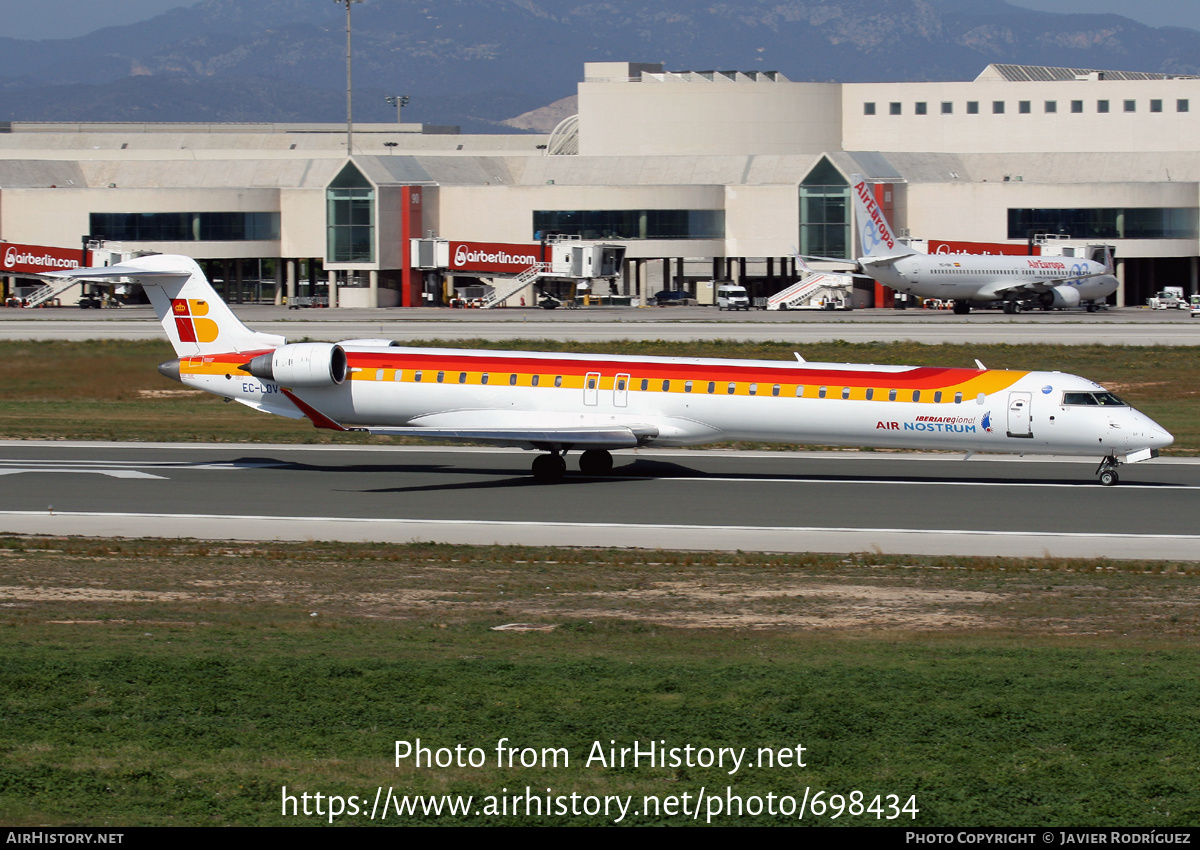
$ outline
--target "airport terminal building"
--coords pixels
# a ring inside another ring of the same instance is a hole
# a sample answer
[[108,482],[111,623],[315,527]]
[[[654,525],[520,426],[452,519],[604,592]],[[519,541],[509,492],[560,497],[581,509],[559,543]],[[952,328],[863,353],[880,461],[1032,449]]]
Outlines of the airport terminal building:
[[[127,250],[184,253],[199,259],[230,301],[326,293],[333,307],[443,304],[450,277],[418,261],[411,241],[428,236],[490,244],[535,244],[548,238],[598,241],[625,247],[613,289],[642,300],[661,289],[693,289],[699,281],[734,280],[761,297],[780,290],[796,277],[795,253],[853,259],[849,176],[860,173],[871,183],[900,234],[916,239],[1026,246],[1039,235],[1114,245],[1119,281],[1116,304],[1136,305],[1167,284],[1200,291],[1200,77],[992,64],[970,82],[890,83],[800,83],[771,72],[667,71],[657,64],[587,62],[578,91],[578,113],[547,135],[460,135],[451,129],[404,124],[355,126],[350,152],[345,127],[336,125],[12,123],[0,126],[0,240],[14,246],[51,246],[78,251],[91,239],[120,244]],[[858,306],[887,306],[891,294],[869,286],[855,289]],[[7,261],[0,269],[7,295],[24,282]]]

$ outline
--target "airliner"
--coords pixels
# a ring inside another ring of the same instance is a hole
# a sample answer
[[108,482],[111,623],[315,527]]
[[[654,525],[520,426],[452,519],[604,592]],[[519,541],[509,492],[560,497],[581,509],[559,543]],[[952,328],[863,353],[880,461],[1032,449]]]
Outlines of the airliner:
[[953,300],[955,313],[968,314],[973,305],[1001,302],[1005,313],[1014,314],[1030,303],[1047,309],[1085,306],[1090,313],[1118,288],[1118,282],[1113,272],[1111,254],[1104,264],[1088,258],[954,254],[922,254],[898,242],[893,228],[876,202],[870,187],[860,175],[851,175],[856,226],[864,255],[856,260],[864,275],[893,289],[919,297]]
[[113,266],[48,273],[44,276],[89,279],[129,278],[142,284],[178,356],[158,367],[166,377],[267,413],[310,421],[317,429],[514,446],[539,452],[531,468],[536,481],[551,483],[563,479],[568,452],[579,452],[578,469],[586,476],[604,476],[613,470],[613,450],[653,446],[691,446],[724,441],[750,441],[946,451],[1098,456],[1100,484],[1116,485],[1118,465],[1153,458],[1174,439],[1163,428],[1092,381],[1065,373],[987,370],[977,360],[975,368],[884,366],[782,361],[625,356],[403,347],[388,339],[288,343],[284,337],[247,329],[213,290],[195,260],[181,255],[150,255]]

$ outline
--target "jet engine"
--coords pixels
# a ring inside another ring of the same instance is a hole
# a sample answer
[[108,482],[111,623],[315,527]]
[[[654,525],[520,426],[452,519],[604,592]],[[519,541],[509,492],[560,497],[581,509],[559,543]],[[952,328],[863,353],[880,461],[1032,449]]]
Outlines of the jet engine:
[[343,383],[349,372],[346,353],[339,344],[319,343],[289,344],[253,358],[238,368],[262,380],[275,382],[287,387],[301,387],[305,388],[334,386]]
[[1068,286],[1057,286],[1037,296],[1042,307],[1049,308],[1077,307],[1081,302],[1080,294],[1077,288]]

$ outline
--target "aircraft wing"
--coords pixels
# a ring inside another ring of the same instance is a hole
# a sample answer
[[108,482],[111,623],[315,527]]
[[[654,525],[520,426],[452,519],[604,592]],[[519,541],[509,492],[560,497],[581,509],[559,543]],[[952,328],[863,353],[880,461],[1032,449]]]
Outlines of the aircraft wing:
[[346,427],[328,417],[286,389],[280,390],[318,428],[344,432],[349,431],[366,432],[374,435],[413,437],[421,439],[477,442],[526,448],[547,449],[574,447],[601,448],[632,448],[646,443],[659,435],[659,429],[652,425],[547,428],[525,427],[482,428],[478,427],[391,427]]
[[1066,283],[1095,277],[1110,275],[1108,271],[1066,277],[1031,280],[999,281],[982,288],[977,297],[988,297],[1001,298],[1007,294],[1024,292],[1031,293],[1039,293]]

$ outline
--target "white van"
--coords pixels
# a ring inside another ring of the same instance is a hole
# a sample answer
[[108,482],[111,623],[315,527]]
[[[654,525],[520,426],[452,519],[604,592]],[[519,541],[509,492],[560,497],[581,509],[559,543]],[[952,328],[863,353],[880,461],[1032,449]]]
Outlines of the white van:
[[717,296],[717,303],[719,310],[733,309],[749,310],[751,305],[747,290],[743,286],[728,284],[724,284],[718,287]]

